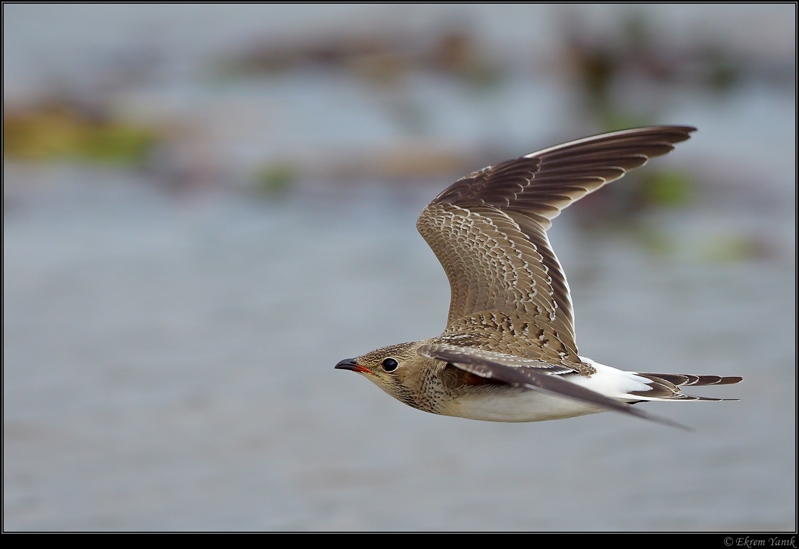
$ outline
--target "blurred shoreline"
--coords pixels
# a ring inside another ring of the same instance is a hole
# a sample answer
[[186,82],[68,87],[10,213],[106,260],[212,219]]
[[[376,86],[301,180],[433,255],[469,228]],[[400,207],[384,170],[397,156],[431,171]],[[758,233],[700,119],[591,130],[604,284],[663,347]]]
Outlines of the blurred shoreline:
[[[485,165],[562,141],[610,130],[656,123],[692,124],[721,142],[727,153],[742,136],[716,132],[701,120],[681,120],[679,111],[714,109],[758,97],[762,109],[776,111],[793,106],[795,53],[769,35],[768,26],[779,23],[778,9],[756,11],[750,33],[734,41],[721,32],[692,36],[666,49],[663,41],[676,30],[657,18],[663,9],[615,9],[619,19],[599,25],[589,19],[596,9],[569,7],[510,11],[532,16],[539,30],[547,19],[558,32],[547,48],[536,48],[532,36],[516,49],[491,32],[492,22],[503,16],[479,6],[452,19],[440,12],[396,6],[392,10],[426,21],[416,27],[391,20],[392,7],[367,11],[380,24],[375,28],[344,25],[308,34],[275,31],[273,20],[259,33],[254,28],[214,51],[214,40],[185,52],[171,43],[147,13],[178,17],[182,7],[143,7],[130,13],[136,22],[124,25],[113,16],[114,10],[73,7],[73,13],[92,13],[86,24],[121,25],[125,28],[153,27],[136,41],[124,32],[100,47],[90,47],[79,34],[58,53],[70,62],[59,69],[43,64],[38,72],[21,70],[45,45],[41,37],[10,34],[4,85],[4,154],[6,161],[92,164],[143,171],[168,192],[229,187],[277,196],[296,185],[426,181],[439,185]],[[36,24],[58,32],[63,23],[43,11]],[[19,12],[20,24],[39,10],[35,7],[7,6],[10,15]],[[766,128],[770,123],[747,119],[737,133],[752,131],[751,124]],[[732,22],[745,19],[744,11],[731,10]],[[290,19],[292,10],[282,9],[270,13]],[[706,179],[729,178],[722,170]]]

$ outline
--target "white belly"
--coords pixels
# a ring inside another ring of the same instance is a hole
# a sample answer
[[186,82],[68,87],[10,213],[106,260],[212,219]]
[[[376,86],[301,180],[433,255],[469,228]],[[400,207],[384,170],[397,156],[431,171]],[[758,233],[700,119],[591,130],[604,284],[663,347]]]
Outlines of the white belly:
[[[460,396],[452,400],[441,413],[445,415],[450,415],[488,421],[515,422],[531,422],[566,418],[602,412],[607,410],[574,399],[552,395],[529,389],[507,387],[503,388],[493,387]],[[594,366],[597,372],[589,377],[576,375],[563,378],[569,381],[608,397],[627,402],[642,400],[641,396],[630,397],[630,391],[644,392],[650,389],[645,378],[598,363],[582,356],[581,360]]]
[[453,400],[441,413],[445,415],[455,416],[478,420],[504,422],[531,422],[561,419],[602,412],[604,409],[586,404],[573,399],[554,396],[531,390],[509,388],[495,392],[484,392],[462,396]]

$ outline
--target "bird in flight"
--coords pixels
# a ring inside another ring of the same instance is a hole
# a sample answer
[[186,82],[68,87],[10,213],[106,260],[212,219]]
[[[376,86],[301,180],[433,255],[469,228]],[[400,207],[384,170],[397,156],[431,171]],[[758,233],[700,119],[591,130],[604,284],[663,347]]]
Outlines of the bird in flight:
[[696,128],[684,126],[653,126],[606,133],[561,144],[473,172],[452,184],[423,209],[416,226],[443,266],[452,292],[446,329],[441,335],[420,341],[391,345],[339,363],[334,367],[360,373],[390,395],[414,408],[433,413],[485,421],[526,422],[560,419],[606,411],[615,411],[679,427],[684,426],[631,406],[642,401],[671,401],[726,400],[688,395],[681,391],[682,386],[727,385],[742,381],[736,376],[643,373],[619,370],[579,355],[575,339],[572,302],[566,277],[546,235],[553,219],[567,206],[655,157],[669,153],[677,143],[687,140]]

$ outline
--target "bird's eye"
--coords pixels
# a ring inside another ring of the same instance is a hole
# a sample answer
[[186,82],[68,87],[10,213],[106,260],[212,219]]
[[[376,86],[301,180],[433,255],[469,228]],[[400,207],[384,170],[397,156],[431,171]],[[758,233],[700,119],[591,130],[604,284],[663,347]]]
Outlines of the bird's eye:
[[381,365],[384,371],[389,372],[395,371],[399,364],[395,359],[391,358],[387,358],[382,361]]

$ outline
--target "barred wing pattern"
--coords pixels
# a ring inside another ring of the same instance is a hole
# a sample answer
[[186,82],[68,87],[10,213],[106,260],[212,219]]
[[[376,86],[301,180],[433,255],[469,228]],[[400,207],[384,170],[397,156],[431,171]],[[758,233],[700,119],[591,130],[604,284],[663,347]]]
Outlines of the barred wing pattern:
[[506,349],[512,353],[579,366],[573,323],[573,310],[567,280],[546,235],[552,220],[571,203],[621,177],[629,170],[644,165],[650,158],[666,154],[679,142],[686,140],[695,128],[684,126],[653,126],[604,134],[559,145],[477,171],[459,180],[441,193],[424,209],[416,226],[443,266],[451,286],[451,300],[446,334],[456,338],[459,333],[476,333],[482,324],[488,333],[496,334],[498,328],[511,336],[517,346],[523,343],[528,349]]

